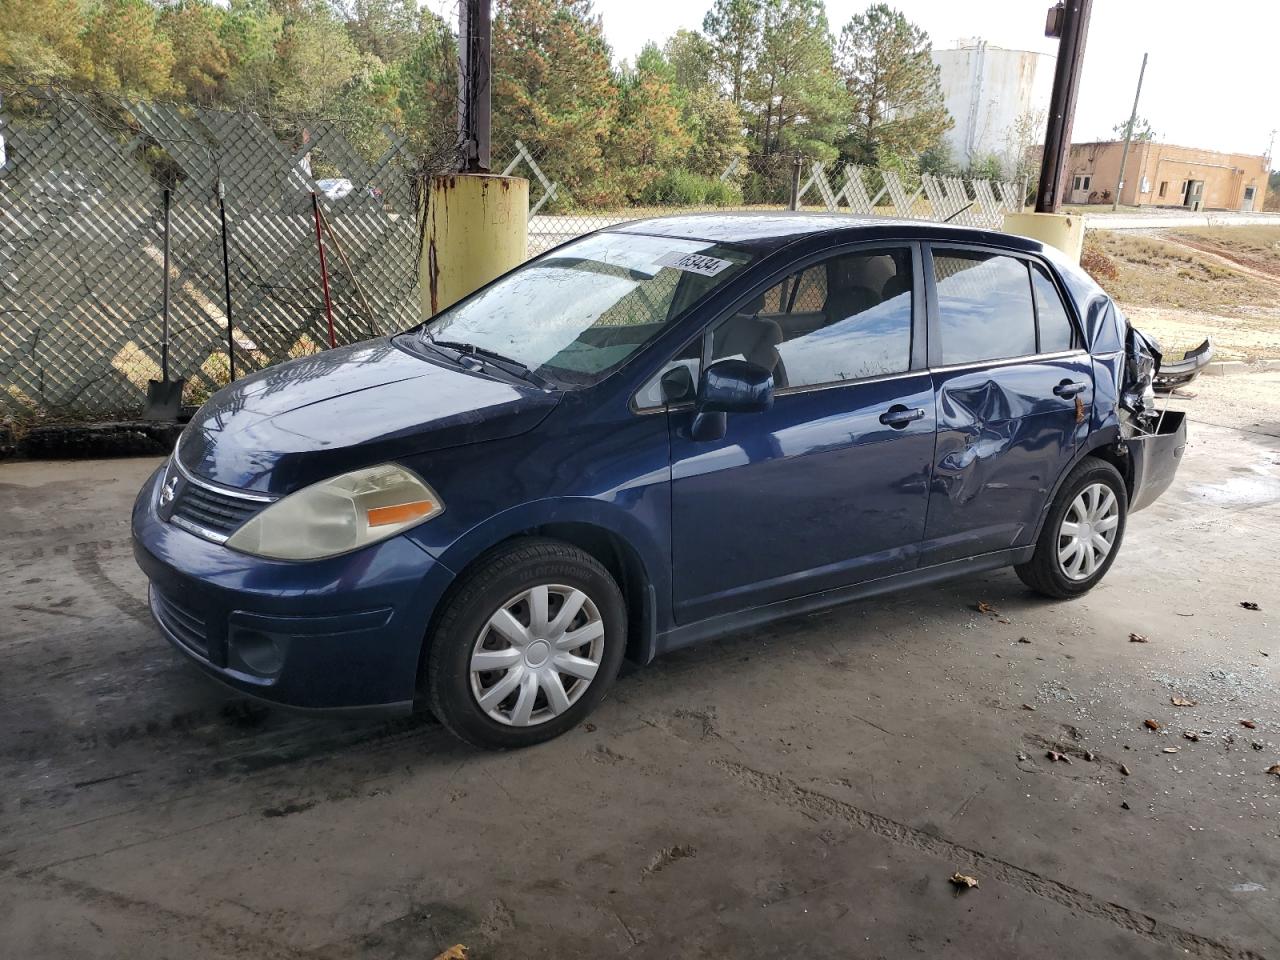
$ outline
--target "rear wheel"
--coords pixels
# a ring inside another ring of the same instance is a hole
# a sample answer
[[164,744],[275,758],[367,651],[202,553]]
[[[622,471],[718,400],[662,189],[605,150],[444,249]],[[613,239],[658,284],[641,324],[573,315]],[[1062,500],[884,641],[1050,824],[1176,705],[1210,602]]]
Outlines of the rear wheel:
[[1126,522],[1128,503],[1124,481],[1113,465],[1093,457],[1086,457],[1073,470],[1061,487],[1052,505],[1030,561],[1015,568],[1022,581],[1033,590],[1051,597],[1064,599],[1082,595],[1099,582],[1113,563],[1122,540]]
[[616,677],[625,650],[626,613],[621,591],[607,570],[585,551],[559,541],[528,539],[500,548],[467,573],[447,600],[431,636],[426,682],[431,710],[452,733],[475,745],[488,748],[510,748],[530,745],[555,737],[580,722],[603,698]]

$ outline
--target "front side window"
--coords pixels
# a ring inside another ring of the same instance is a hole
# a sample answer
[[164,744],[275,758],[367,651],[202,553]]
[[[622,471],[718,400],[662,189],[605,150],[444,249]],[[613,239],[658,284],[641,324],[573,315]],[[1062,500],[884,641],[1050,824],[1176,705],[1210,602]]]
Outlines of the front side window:
[[1020,259],[986,252],[934,249],[933,257],[938,306],[938,327],[941,361],[944,366],[1019,357],[1037,353],[1035,317],[1027,265]]
[[514,270],[475,295],[443,311],[410,336],[497,353],[519,363],[542,376],[568,386],[589,385],[610,374],[713,290],[741,272],[753,257],[739,248],[702,241],[625,233],[602,233],[571,243]]
[[[911,250],[905,247],[846,253],[817,262],[782,280],[710,328],[712,361],[739,357],[771,371],[777,388],[811,387],[905,372],[910,369],[913,294]],[[638,407],[656,407],[667,401],[691,399],[688,395],[665,396],[661,386],[662,375],[679,366],[689,370],[689,377],[679,376],[687,389],[698,380],[702,344],[698,340],[671,360],[637,397]]]

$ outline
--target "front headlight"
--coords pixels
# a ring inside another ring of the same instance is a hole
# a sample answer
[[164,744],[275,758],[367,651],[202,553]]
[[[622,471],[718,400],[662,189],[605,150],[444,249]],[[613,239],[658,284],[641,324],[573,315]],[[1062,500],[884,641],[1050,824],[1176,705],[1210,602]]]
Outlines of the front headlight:
[[338,555],[382,540],[440,514],[445,507],[433,490],[409,470],[390,464],[356,470],[306,487],[272,504],[239,528],[226,542],[226,546],[242,552],[271,559],[308,560]]

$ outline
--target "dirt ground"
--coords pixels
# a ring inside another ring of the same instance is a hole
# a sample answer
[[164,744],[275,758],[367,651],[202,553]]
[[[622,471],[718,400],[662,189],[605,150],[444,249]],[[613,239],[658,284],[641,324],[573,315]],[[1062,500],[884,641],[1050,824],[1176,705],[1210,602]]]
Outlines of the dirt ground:
[[[654,957],[1280,957],[1280,778],[1265,771],[1280,760],[1280,550],[1280,373],[1197,381],[1191,441],[1175,488],[1132,521],[1116,567],[1089,597],[1065,604],[1036,599],[1007,571],[848,606],[688,650],[626,676],[590,724],[528,752],[483,755],[457,745],[428,719],[360,724],[277,713],[238,700],[196,673],[152,628],[128,542],[128,504],[155,460],[0,465],[0,956],[20,958],[428,958],[458,942],[475,958]],[[957,871],[977,877],[979,887],[959,894],[948,879]]]
[[1280,227],[1235,226],[1176,230],[1124,231],[1092,230],[1087,234],[1085,264],[1138,327],[1157,336],[1169,357],[1180,357],[1185,350],[1199,345],[1206,337],[1213,337],[1216,358],[1251,360],[1280,357]]

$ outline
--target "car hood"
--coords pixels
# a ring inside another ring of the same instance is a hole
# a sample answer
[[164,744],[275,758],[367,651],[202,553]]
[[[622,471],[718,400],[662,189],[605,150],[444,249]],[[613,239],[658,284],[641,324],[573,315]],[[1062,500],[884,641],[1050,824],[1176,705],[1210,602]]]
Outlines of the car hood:
[[222,485],[272,494],[286,494],[305,485],[357,468],[446,447],[519,435],[540,424],[561,396],[529,385],[505,382],[412,355],[383,339],[341,348],[278,365],[245,378],[218,392],[199,410],[181,437],[177,454],[183,466],[194,475]]

